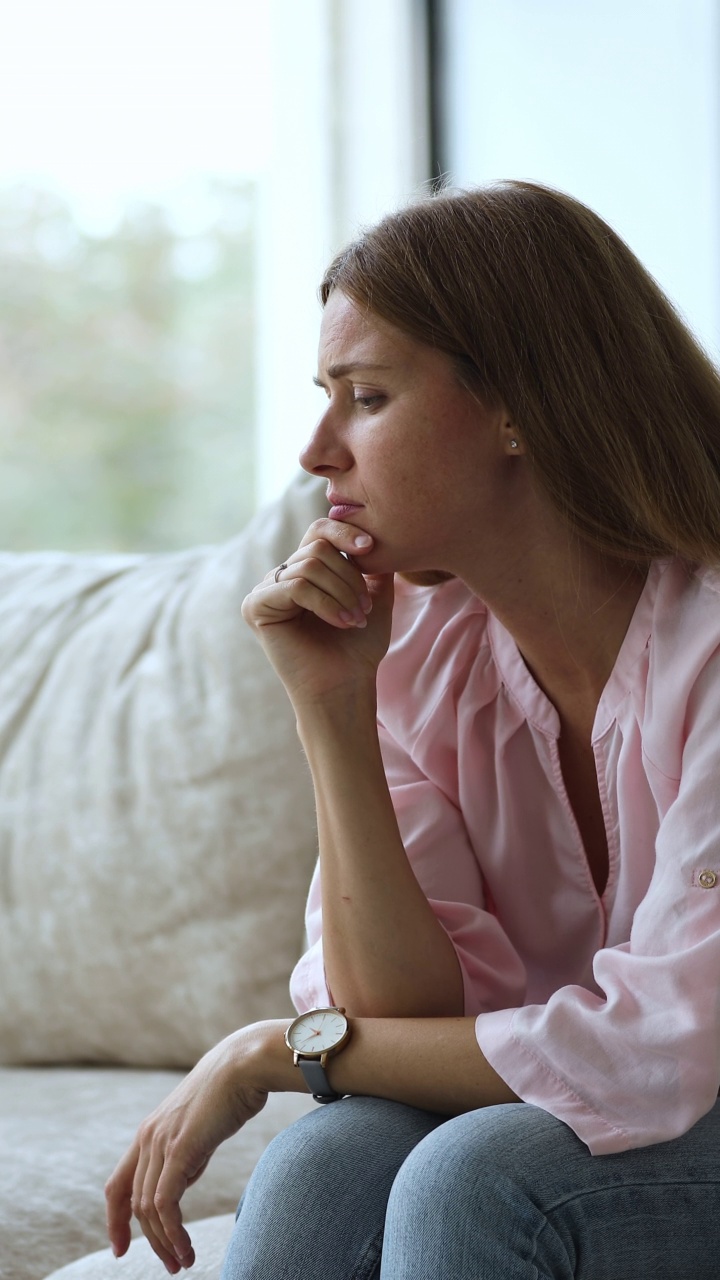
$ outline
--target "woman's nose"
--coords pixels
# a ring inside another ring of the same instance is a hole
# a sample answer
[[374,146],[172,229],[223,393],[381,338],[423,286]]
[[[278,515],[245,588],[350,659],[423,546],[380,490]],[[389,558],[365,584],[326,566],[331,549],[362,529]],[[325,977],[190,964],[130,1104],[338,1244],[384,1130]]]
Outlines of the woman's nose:
[[347,447],[339,440],[330,420],[329,409],[319,420],[307,442],[300,452],[299,461],[302,468],[311,474],[326,475],[339,470],[346,470],[351,464],[351,458]]

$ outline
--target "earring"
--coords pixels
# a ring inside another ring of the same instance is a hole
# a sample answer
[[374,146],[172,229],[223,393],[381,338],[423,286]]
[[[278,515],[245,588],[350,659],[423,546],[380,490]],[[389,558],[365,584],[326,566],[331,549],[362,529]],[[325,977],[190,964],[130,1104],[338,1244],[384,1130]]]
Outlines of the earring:
[[510,442],[510,446],[513,450],[518,448],[518,442],[517,440],[513,438]]

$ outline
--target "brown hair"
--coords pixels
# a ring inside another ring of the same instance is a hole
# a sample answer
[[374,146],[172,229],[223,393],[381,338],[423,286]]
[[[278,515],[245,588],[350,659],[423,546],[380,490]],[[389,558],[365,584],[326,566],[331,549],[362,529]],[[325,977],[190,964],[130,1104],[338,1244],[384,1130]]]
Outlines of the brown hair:
[[456,363],[463,384],[489,406],[503,405],[521,434],[529,462],[548,496],[579,536],[613,557],[638,563],[670,555],[700,564],[720,564],[720,376],[665,295],[617,234],[594,212],[565,194],[535,183],[508,180],[480,189],[428,196],[389,216],[342,251],[329,266],[319,290],[323,306],[336,288],[412,337],[448,353]]

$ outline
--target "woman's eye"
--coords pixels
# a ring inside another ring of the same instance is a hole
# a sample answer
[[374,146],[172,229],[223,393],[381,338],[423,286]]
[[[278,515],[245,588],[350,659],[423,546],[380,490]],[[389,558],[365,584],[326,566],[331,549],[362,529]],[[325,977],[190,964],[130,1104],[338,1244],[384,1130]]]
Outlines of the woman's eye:
[[369,410],[378,407],[384,398],[382,394],[362,395],[356,393],[354,397],[355,403],[359,404],[362,408]]

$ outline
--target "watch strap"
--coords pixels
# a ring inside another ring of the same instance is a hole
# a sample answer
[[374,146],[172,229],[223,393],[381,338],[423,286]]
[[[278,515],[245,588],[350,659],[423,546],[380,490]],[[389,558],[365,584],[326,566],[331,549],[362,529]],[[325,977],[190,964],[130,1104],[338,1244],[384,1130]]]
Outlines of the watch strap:
[[343,1096],[333,1090],[329,1082],[325,1069],[317,1059],[306,1059],[299,1056],[298,1063],[307,1084],[316,1102],[321,1103],[329,1103],[338,1100]]

